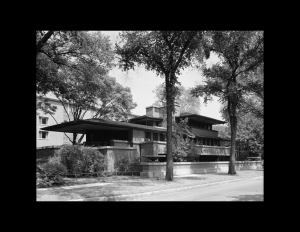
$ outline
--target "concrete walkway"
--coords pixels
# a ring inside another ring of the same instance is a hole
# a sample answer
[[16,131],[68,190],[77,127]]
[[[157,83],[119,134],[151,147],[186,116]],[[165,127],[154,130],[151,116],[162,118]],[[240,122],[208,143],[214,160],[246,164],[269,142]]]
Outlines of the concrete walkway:
[[55,190],[62,189],[73,189],[84,188],[97,186],[101,186],[111,184],[113,183],[91,183],[89,184],[84,184],[69,186],[58,187],[52,188],[38,188],[37,191]]

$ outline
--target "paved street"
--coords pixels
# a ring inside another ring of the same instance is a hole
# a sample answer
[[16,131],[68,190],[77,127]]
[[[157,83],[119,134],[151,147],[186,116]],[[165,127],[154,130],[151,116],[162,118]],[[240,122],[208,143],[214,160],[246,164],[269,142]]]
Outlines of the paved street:
[[146,197],[148,198],[137,199],[137,201],[264,201],[263,190],[263,177],[259,178],[254,178],[241,181],[226,183],[216,184],[218,185],[206,186],[200,187],[188,190],[156,196]]

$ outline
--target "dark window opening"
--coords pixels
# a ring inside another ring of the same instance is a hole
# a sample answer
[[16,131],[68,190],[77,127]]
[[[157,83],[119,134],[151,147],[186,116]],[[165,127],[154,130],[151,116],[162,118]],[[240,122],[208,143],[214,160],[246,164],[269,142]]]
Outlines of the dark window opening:
[[158,134],[157,133],[153,133],[153,141],[158,141]]
[[146,139],[146,140],[151,141],[151,132],[147,132],[145,133]]
[[165,141],[165,135],[164,134],[160,134],[160,141]]

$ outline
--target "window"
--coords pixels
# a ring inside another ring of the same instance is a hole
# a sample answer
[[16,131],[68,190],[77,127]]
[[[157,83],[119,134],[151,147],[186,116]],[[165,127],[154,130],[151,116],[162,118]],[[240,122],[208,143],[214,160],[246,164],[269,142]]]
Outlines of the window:
[[160,141],[165,141],[165,137],[164,134],[160,133]]
[[45,131],[39,131],[39,139],[48,139],[49,132]]
[[153,133],[153,141],[158,141],[158,134],[157,133]]
[[151,132],[146,132],[146,140],[151,141]]
[[158,113],[159,112],[158,108],[154,108],[154,111]]
[[45,117],[39,116],[39,124],[46,125],[48,125],[48,117]]

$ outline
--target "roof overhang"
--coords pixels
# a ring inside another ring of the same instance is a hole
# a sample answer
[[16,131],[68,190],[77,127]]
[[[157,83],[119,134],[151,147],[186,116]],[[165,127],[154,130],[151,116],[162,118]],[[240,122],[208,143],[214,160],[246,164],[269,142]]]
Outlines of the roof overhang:
[[147,131],[160,132],[166,132],[166,128],[160,127],[155,127],[136,124],[124,122],[117,122],[108,120],[96,119],[90,119],[86,120],[79,120],[68,122],[63,123],[56,125],[41,128],[41,130],[52,131],[60,132],[75,133],[86,134],[87,131],[98,130],[131,130],[131,129]]
[[135,122],[140,121],[153,120],[158,121],[162,121],[163,119],[164,118],[153,117],[145,115],[143,116],[141,116],[129,119],[130,122],[133,121]]
[[188,114],[186,115],[178,116],[175,118],[180,118],[184,119],[187,118],[202,122],[211,124],[215,125],[213,124],[223,124],[228,122],[219,120],[204,116],[196,114]]

